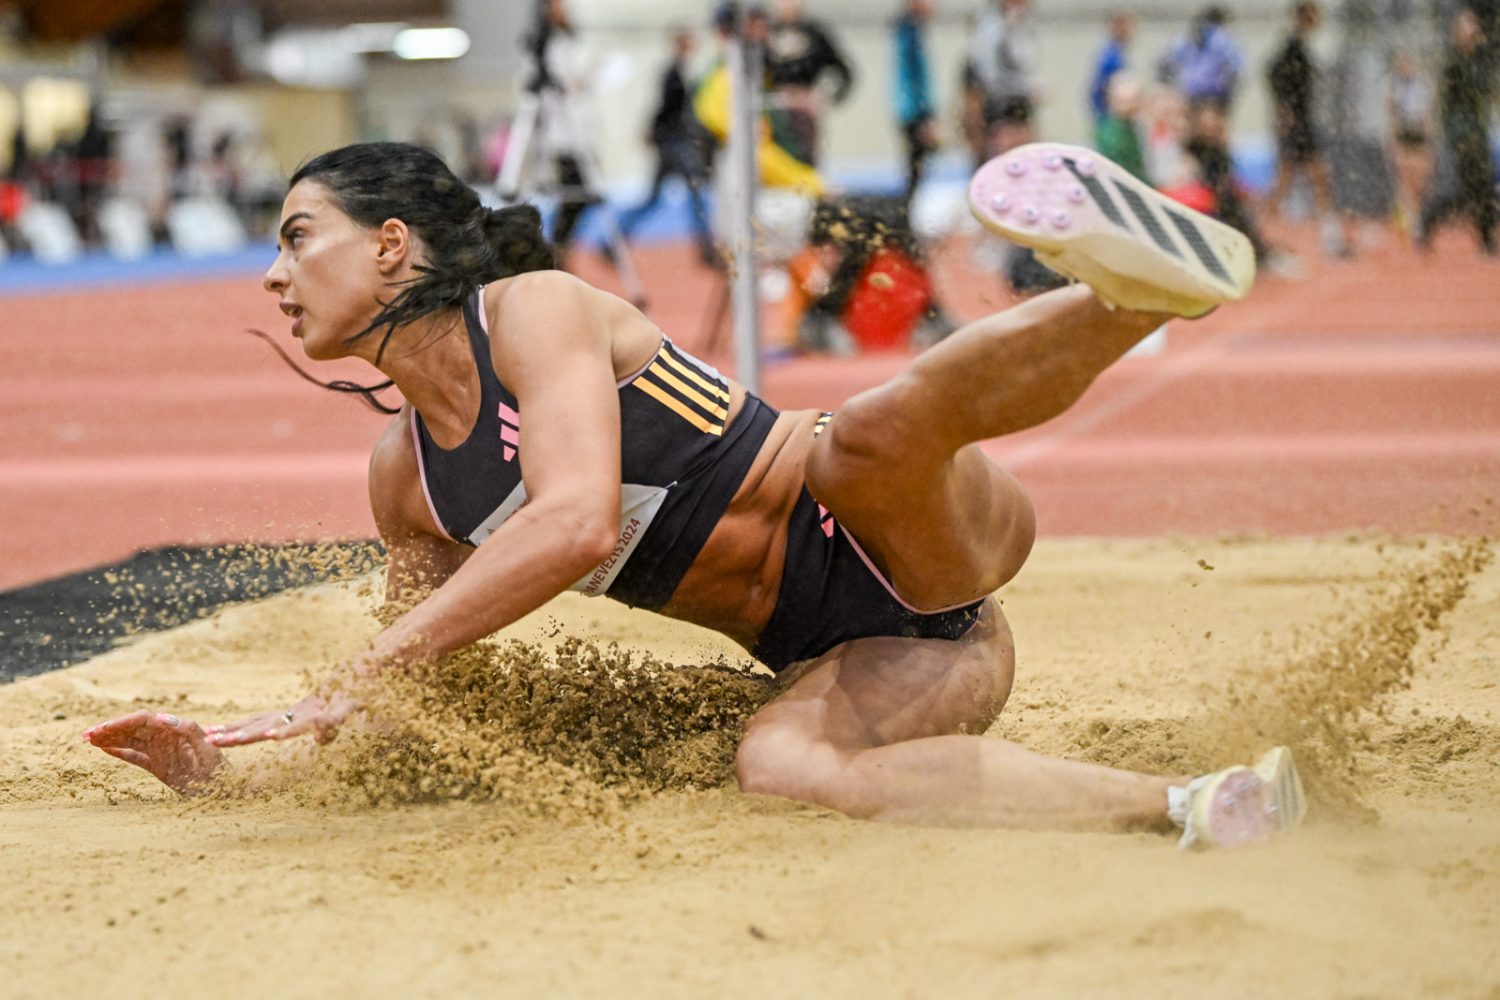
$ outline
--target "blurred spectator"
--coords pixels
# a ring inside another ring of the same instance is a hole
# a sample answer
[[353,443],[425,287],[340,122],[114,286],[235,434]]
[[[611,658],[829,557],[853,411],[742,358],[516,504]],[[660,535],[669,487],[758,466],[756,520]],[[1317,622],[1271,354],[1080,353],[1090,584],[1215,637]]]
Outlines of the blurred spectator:
[[1112,77],[1128,67],[1128,48],[1133,36],[1135,21],[1135,13],[1126,11],[1115,11],[1109,19],[1109,37],[1096,56],[1094,72],[1090,88],[1090,103],[1096,125],[1109,114],[1108,90]]
[[555,101],[543,101],[539,135],[542,146],[551,158],[559,191],[559,204],[550,235],[561,257],[566,254],[581,214],[599,197],[587,186],[580,157],[585,155],[580,103],[587,97],[592,80],[587,55],[578,40],[564,0],[539,0],[537,18],[528,46],[532,57],[532,76],[527,88],[534,93],[554,95]]
[[933,6],[932,0],[905,0],[894,25],[895,71],[893,75],[895,116],[905,142],[907,170],[904,197],[908,206],[921,179],[926,158],[940,144],[932,94],[931,77],[926,45],[926,28]]
[[1258,262],[1267,260],[1270,249],[1262,237],[1244,200],[1235,177],[1229,150],[1227,123],[1221,108],[1209,101],[1188,106],[1188,137],[1183,149],[1198,163],[1199,178],[1212,197],[1212,216],[1245,234],[1252,244]]
[[1286,41],[1267,66],[1267,78],[1273,111],[1278,160],[1274,181],[1266,199],[1266,211],[1274,218],[1298,174],[1307,178],[1321,223],[1324,253],[1330,256],[1348,256],[1352,251],[1346,220],[1339,215],[1334,204],[1329,172],[1315,115],[1319,71],[1308,49],[1307,40],[1321,23],[1321,10],[1316,0],[1299,0],[1292,9],[1292,29]]
[[1418,241],[1421,247],[1428,247],[1434,227],[1455,214],[1467,214],[1475,227],[1484,253],[1496,254],[1495,229],[1498,214],[1494,182],[1494,164],[1488,137],[1488,117],[1492,80],[1482,57],[1482,37],[1478,18],[1470,9],[1463,9],[1454,17],[1451,28],[1451,42],[1439,89],[1444,136],[1454,156],[1458,183],[1454,197],[1438,191],[1431,192],[1423,210]]
[[1220,5],[1210,5],[1195,16],[1186,34],[1179,38],[1159,65],[1161,78],[1176,89],[1186,106],[1184,151],[1197,163],[1197,179],[1212,206],[1211,214],[1245,234],[1254,247],[1258,261],[1267,261],[1269,250],[1245,203],[1236,178],[1229,148],[1229,110],[1237,92],[1243,64],[1241,52],[1225,28],[1229,14]]
[[1479,50],[1479,58],[1484,70],[1490,78],[1493,86],[1497,74],[1500,74],[1500,0],[1468,0],[1466,5],[1474,14],[1477,19],[1480,37]]
[[236,138],[232,132],[224,131],[214,137],[204,172],[207,192],[227,200],[234,205],[239,205],[242,201],[240,168]]
[[76,199],[71,207],[75,224],[84,242],[96,246],[101,240],[98,218],[99,212],[114,177],[114,135],[104,126],[96,99],[90,109],[84,130],[72,148],[74,163],[72,169],[76,177]]
[[12,141],[12,155],[4,177],[0,179],[0,237],[10,248],[19,245],[17,222],[29,199],[28,189],[32,174],[30,154],[23,122],[17,122]]
[[1173,88],[1159,88],[1152,92],[1148,108],[1145,142],[1146,171],[1153,185],[1170,197],[1198,211],[1212,215],[1216,207],[1213,193],[1202,180],[1198,164],[1185,150],[1189,129],[1186,103]]
[[460,112],[455,115],[454,124],[458,139],[458,151],[455,162],[462,178],[471,185],[482,186],[493,183],[496,177],[486,160],[484,147],[485,137],[478,119],[472,113]]
[[239,208],[242,219],[248,231],[255,234],[274,233],[277,228],[282,200],[285,192],[285,178],[266,137],[258,127],[242,136],[239,146],[239,177],[241,197]]
[[[975,23],[966,69],[966,87],[970,88],[978,110],[982,141],[975,143],[977,166],[988,159],[1035,139],[1035,119],[1039,79],[1039,48],[1036,30],[1031,18],[1029,0],[992,0],[982,8]],[[982,240],[978,252],[985,257],[993,257],[1011,290],[1024,296],[1064,285],[1067,281],[1037,261],[1034,252],[1028,248]]]
[[1397,181],[1395,222],[1399,230],[1413,237],[1417,235],[1422,194],[1432,174],[1435,125],[1435,97],[1432,86],[1410,50],[1398,50],[1393,61],[1393,72],[1388,86],[1387,103],[1390,124],[1391,154]]
[[[724,0],[715,9],[714,26],[720,49],[714,61],[699,80],[692,97],[693,112],[698,121],[720,145],[728,139],[731,115],[730,97],[731,85],[727,63],[727,47],[734,33],[738,10],[736,0]],[[766,186],[792,188],[813,197],[820,197],[824,192],[824,184],[816,170],[777,143],[767,118],[763,115],[757,150],[761,182]],[[764,7],[752,3],[745,10],[744,21],[745,43],[752,47],[763,46],[769,30],[769,23]]]
[[[1226,30],[1228,15],[1223,6],[1211,5],[1197,14],[1185,35],[1178,39],[1160,65],[1161,78],[1181,94],[1187,109],[1187,146],[1202,168],[1204,184],[1217,191],[1233,184],[1231,164],[1228,148],[1228,113],[1237,90],[1243,64],[1240,50]],[[1241,215],[1234,208],[1230,208],[1231,215]]]
[[674,176],[687,186],[701,262],[715,266],[718,258],[710,235],[707,212],[702,189],[708,178],[708,147],[711,140],[692,114],[686,77],[687,64],[695,48],[695,38],[689,30],[678,30],[673,35],[673,56],[662,77],[657,110],[649,126],[648,139],[655,151],[657,161],[650,191],[645,201],[622,215],[621,232],[628,239],[642,220],[659,202],[666,182]]
[[816,167],[819,161],[821,122],[829,99],[819,85],[832,79],[831,101],[837,105],[847,98],[853,83],[853,71],[826,25],[805,15],[803,0],[778,0],[765,51],[768,103],[773,130],[777,143],[804,163]]
[[1163,80],[1177,88],[1191,106],[1207,105],[1216,107],[1221,114],[1226,114],[1234,99],[1243,67],[1243,55],[1225,28],[1229,16],[1222,6],[1213,5],[1206,8],[1195,17],[1188,32],[1175,43],[1160,65]]
[[983,160],[1033,140],[1037,91],[1039,50],[1035,28],[1030,17],[1029,0],[990,0],[976,20],[966,68],[968,82],[978,99],[984,138]]
[[1116,72],[1110,78],[1105,112],[1097,121],[1095,131],[1095,144],[1100,153],[1123,167],[1143,182],[1150,184],[1139,129],[1138,120],[1142,103],[1141,87],[1133,75],[1127,72]]
[[[989,159],[989,139],[984,118],[985,96],[970,56],[963,60],[959,81],[960,95],[957,118],[959,127],[970,157],[971,168],[976,169]],[[976,12],[966,18],[964,35],[971,39],[975,37],[978,16]]]

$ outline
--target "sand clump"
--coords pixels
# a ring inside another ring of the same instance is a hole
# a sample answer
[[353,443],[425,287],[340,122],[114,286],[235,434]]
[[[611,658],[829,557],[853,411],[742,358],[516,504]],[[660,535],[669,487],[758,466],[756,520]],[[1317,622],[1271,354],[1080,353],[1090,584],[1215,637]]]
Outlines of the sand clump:
[[[388,674],[358,691],[363,710],[339,738],[309,759],[301,754],[269,787],[312,805],[380,806],[449,800],[498,801],[531,815],[612,817],[622,805],[661,790],[718,787],[732,779],[733,756],[745,722],[771,695],[770,679],[724,665],[675,665],[637,650],[567,636],[552,645],[511,639],[479,642],[439,661]],[[252,792],[246,780],[229,771],[211,798],[237,797]]]

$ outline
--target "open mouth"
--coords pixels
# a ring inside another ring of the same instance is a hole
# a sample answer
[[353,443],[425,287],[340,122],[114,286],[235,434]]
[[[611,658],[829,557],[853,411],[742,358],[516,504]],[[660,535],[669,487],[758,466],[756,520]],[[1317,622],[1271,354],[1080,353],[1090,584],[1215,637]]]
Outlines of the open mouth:
[[304,310],[300,306],[290,303],[283,302],[279,305],[282,311],[293,320],[292,325],[291,332],[294,337],[300,336],[303,319]]

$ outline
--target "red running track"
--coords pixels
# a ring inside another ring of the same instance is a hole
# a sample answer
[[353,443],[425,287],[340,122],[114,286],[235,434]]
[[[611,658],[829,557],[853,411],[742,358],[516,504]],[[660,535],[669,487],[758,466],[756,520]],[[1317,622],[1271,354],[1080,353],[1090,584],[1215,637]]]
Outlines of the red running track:
[[[1453,233],[1426,259],[1386,242],[1345,263],[1306,258],[1306,281],[1262,280],[1249,300],[1196,323],[1173,323],[1163,355],[1126,359],[1105,374],[1073,410],[1040,428],[984,446],[1032,492],[1044,535],[1094,535],[1490,531],[1500,496],[1500,264],[1480,258],[1467,238]],[[252,325],[279,334],[287,324],[254,276],[122,290],[85,290],[0,299],[0,518],[0,589],[123,558],[137,549],[172,543],[369,537],[374,533],[365,497],[365,457],[387,419],[299,381],[258,341],[239,332]],[[687,248],[661,247],[639,253],[655,317],[685,348],[701,351],[717,279],[694,265]],[[844,399],[900,370],[908,354],[851,359],[805,358],[768,369],[764,394],[775,406],[836,408]],[[972,271],[965,246],[940,252],[934,270],[953,314],[969,318],[1007,303],[994,278]],[[592,260],[583,260],[584,275],[609,288],[613,279]],[[363,377],[362,365],[348,364],[323,371]]]

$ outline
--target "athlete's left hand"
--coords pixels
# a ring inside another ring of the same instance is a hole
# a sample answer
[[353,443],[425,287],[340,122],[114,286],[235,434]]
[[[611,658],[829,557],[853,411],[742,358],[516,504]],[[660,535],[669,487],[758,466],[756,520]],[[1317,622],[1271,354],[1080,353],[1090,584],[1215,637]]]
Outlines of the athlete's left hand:
[[269,740],[284,740],[311,733],[320,744],[331,741],[347,717],[360,706],[346,694],[337,693],[327,696],[314,693],[287,709],[265,712],[234,723],[206,727],[204,731],[207,741],[217,747],[233,747]]

